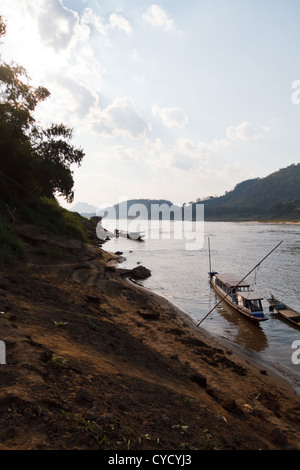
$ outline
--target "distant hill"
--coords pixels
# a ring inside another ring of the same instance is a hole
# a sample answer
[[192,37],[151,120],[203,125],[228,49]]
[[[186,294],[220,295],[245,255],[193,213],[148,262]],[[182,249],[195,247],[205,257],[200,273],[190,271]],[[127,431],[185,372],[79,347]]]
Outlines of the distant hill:
[[[174,206],[171,201],[163,199],[132,199],[114,205],[97,211],[97,215],[103,217],[120,219],[125,218],[135,218],[137,217],[145,219],[153,219],[157,220],[161,218],[181,219],[181,206]],[[176,212],[173,213],[173,208]],[[171,207],[172,211],[169,210]]]
[[71,212],[77,212],[80,214],[95,214],[97,210],[97,207],[84,202],[78,202],[71,208]]
[[248,220],[252,219],[287,220],[300,220],[300,164],[294,164],[277,171],[264,178],[256,178],[247,180],[237,184],[235,188],[224,195],[219,197],[213,197],[208,200],[198,202],[204,204],[205,210],[205,220]]
[[[188,214],[196,214],[195,204],[204,204],[204,214],[205,220],[225,221],[244,220],[268,220],[272,221],[289,220],[296,221],[300,220],[300,164],[292,164],[265,177],[246,180],[236,185],[234,189],[219,197],[214,197],[187,204],[185,215],[189,219]],[[170,200],[160,199],[131,199],[100,210],[96,207],[86,203],[78,202],[71,210],[87,217],[95,215],[105,217],[109,219],[120,218],[133,218],[138,217],[143,218],[181,220],[183,207],[175,205]],[[137,210],[142,209],[141,213]]]
[[132,200],[123,201],[117,204],[101,209],[83,202],[80,202],[73,206],[71,210],[73,212],[77,212],[85,217],[98,216],[109,219],[130,218],[134,218],[138,217],[140,218],[157,220],[166,218],[170,220],[179,219],[181,220],[182,214],[182,209],[180,206],[174,205],[171,201],[163,199],[130,199]]

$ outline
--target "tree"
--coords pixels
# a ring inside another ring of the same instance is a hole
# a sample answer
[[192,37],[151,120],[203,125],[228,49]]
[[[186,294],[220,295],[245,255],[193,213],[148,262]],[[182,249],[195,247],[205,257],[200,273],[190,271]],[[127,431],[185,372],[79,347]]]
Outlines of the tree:
[[47,197],[51,197],[54,193],[58,192],[61,196],[65,197],[68,202],[72,202],[74,196],[73,185],[74,187],[73,174],[70,168],[71,164],[75,164],[80,165],[85,153],[80,149],[74,148],[69,142],[73,136],[73,130],[67,127],[62,124],[58,125],[53,125],[40,134],[38,143],[35,143],[35,153],[40,157],[41,161],[39,176],[41,187]]
[[[0,56],[0,175],[1,197],[4,202],[17,204],[27,193],[39,198],[43,197],[54,198],[57,193],[62,196],[71,203],[74,197],[73,185],[74,187],[73,173],[70,168],[72,164],[80,165],[84,155],[83,150],[75,148],[70,142],[73,136],[73,130],[62,124],[53,124],[49,129],[44,129],[36,123],[33,113],[37,105],[49,97],[50,93],[44,86],[33,87],[25,69],[18,65],[5,63]],[[6,25],[0,15],[0,38],[6,34]]]

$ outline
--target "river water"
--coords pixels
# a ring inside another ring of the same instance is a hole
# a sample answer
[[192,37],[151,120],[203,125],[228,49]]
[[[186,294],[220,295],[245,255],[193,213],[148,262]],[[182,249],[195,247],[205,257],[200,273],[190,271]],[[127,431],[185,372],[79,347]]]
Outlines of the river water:
[[[276,313],[269,312],[269,305],[266,299],[272,294],[291,307],[300,312],[300,225],[289,224],[237,223],[223,222],[185,223],[183,231],[181,222],[139,221],[139,229],[147,231],[143,242],[124,238],[112,239],[103,246],[109,252],[122,251],[125,259],[121,267],[132,268],[140,264],[151,270],[151,277],[143,281],[143,285],[168,299],[187,313],[197,324],[213,309],[199,327],[216,337],[223,338],[237,345],[253,358],[272,367],[291,382],[298,394],[300,390],[300,346],[300,329],[286,322]],[[220,299],[208,283],[209,260],[208,239],[210,240],[211,268],[219,272],[231,272],[243,277],[255,266],[281,241],[281,245],[269,256],[263,262],[247,279],[254,290],[260,292],[264,298],[263,305],[269,320],[256,325],[233,310],[224,302],[214,308]],[[109,230],[115,229],[116,221],[105,220],[102,225]],[[126,221],[118,221],[120,229],[127,228]],[[183,236],[179,237],[180,229]]]

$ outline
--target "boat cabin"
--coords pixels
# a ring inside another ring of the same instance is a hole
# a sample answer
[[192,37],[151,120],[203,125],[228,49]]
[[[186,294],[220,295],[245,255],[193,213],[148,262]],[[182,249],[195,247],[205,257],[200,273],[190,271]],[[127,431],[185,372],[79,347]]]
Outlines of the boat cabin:
[[259,294],[253,291],[248,291],[250,292],[240,292],[237,294],[238,306],[243,309],[245,309],[249,311],[253,314],[258,314],[263,312],[263,309],[261,301],[263,300],[263,297]]
[[250,284],[246,281],[239,282],[242,280],[234,275],[229,273],[219,274],[216,272],[211,272],[210,275],[213,286],[222,295],[228,295],[227,301],[239,310],[253,317],[259,318],[264,316],[262,304],[263,297],[259,294],[250,289]]
[[233,292],[245,292],[249,291],[250,287],[249,283],[244,281],[240,283],[241,279],[232,274],[228,273],[218,275],[220,274],[216,273],[213,273],[212,282],[226,293],[231,292],[229,291],[233,290]]

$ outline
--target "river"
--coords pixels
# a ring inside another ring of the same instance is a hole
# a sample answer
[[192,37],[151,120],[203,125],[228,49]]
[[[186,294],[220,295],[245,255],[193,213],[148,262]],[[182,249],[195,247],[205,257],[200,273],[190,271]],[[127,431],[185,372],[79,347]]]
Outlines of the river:
[[[168,299],[187,313],[197,324],[212,309],[211,314],[198,326],[216,337],[223,338],[239,346],[253,358],[269,365],[291,382],[298,394],[300,390],[300,349],[300,329],[286,322],[276,313],[269,312],[269,305],[266,299],[272,294],[291,307],[300,312],[300,224],[274,224],[256,223],[206,222],[198,225],[185,223],[183,237],[178,237],[181,222],[162,223],[158,222],[139,221],[139,229],[147,231],[143,242],[124,238],[112,239],[103,246],[109,252],[122,251],[125,259],[121,267],[132,268],[140,264],[151,270],[151,277],[143,281],[143,285]],[[236,312],[223,302],[213,309],[220,299],[210,286],[208,280],[209,262],[208,239],[210,240],[211,264],[212,269],[220,272],[231,272],[243,277],[282,240],[282,244],[247,278],[254,290],[260,292],[264,298],[263,305],[269,320],[256,325]],[[116,221],[105,220],[102,225],[109,230],[115,229]],[[125,221],[119,221],[119,228],[127,229]]]

